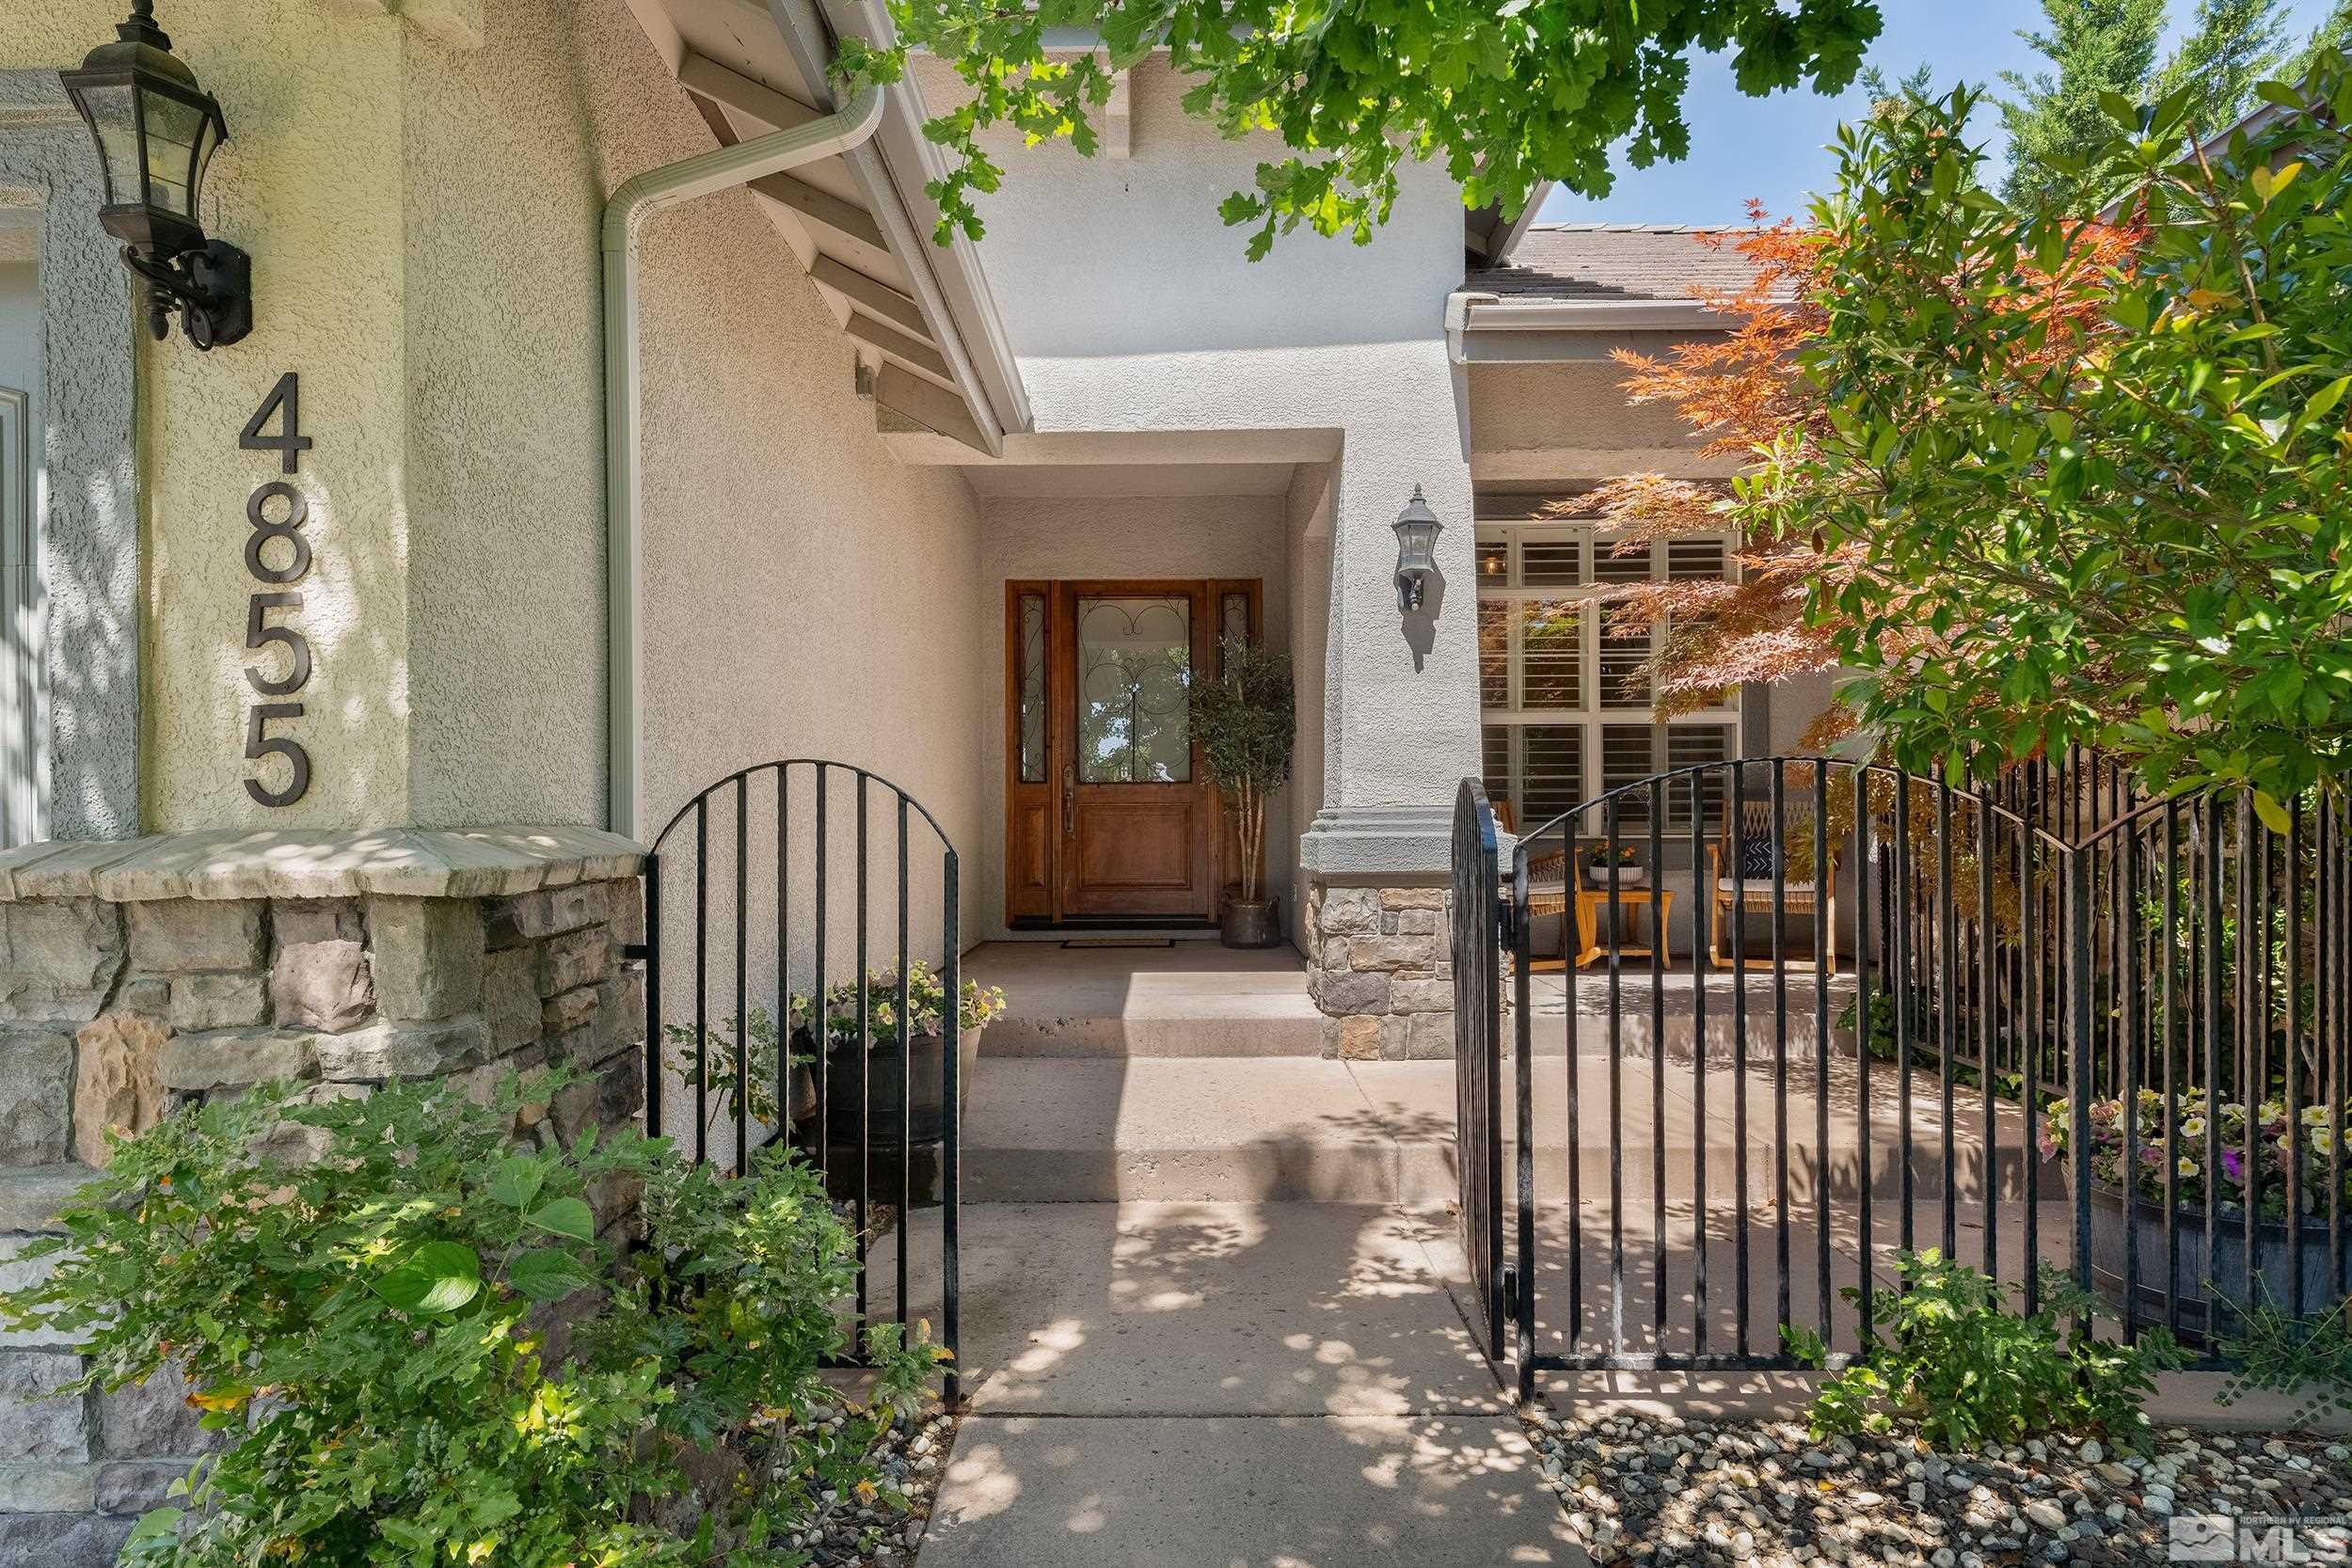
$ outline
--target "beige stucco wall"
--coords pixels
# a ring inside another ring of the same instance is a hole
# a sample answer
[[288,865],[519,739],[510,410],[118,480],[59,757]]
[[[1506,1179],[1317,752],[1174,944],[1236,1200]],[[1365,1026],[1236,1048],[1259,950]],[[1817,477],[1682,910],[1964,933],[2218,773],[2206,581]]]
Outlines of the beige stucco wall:
[[[1291,645],[1295,601],[1290,578],[1289,521],[1284,498],[1277,496],[1185,496],[1182,497],[992,498],[983,502],[975,662],[991,674],[983,705],[981,766],[989,851],[979,858],[986,890],[982,916],[990,935],[1004,932],[1003,870],[1005,583],[1016,578],[1262,578],[1263,632],[1271,646]],[[1270,890],[1290,910],[1296,833],[1295,789],[1286,789],[1269,802],[1266,859]]]
[[1701,440],[1666,404],[1631,404],[1623,390],[1626,369],[1609,360],[1518,364],[1478,363],[1468,372],[1472,476],[1481,483],[1544,485],[1597,481],[1645,470],[1692,477],[1729,474],[1737,464],[1700,454]]
[[[145,816],[151,829],[601,820],[604,547],[598,227],[605,195],[634,172],[707,149],[710,136],[619,0],[484,0],[479,45],[454,48],[398,18],[312,0],[175,0],[164,19],[179,54],[220,99],[232,134],[208,182],[207,226],[255,254],[257,329],[244,343],[201,356],[181,340],[141,349],[141,459],[148,566]],[[937,665],[937,639],[975,645],[977,509],[955,474],[901,467],[884,451],[852,387],[852,355],[781,236],[739,193],[661,215],[644,230],[646,804],[657,824],[696,787],[743,761],[792,753],[843,756],[899,779],[963,846],[977,841],[978,672]],[[277,472],[275,454],[239,451],[236,433],[278,375],[300,371],[313,565],[294,624],[317,655],[302,721],[278,727],[310,749],[313,784],[298,806],[271,812],[246,797],[245,496]],[[0,28],[0,68],[65,66],[110,33],[120,6],[72,0]]]
[[[207,230],[255,252],[256,330],[236,347],[200,356],[181,340],[139,347],[141,503],[147,545],[144,809],[150,826],[166,829],[272,819],[287,826],[405,820],[408,812],[404,404],[400,24],[331,19],[315,0],[178,0],[164,19],[179,54],[221,102],[232,134],[207,182]],[[311,640],[316,664],[301,722],[273,728],[300,737],[313,755],[313,784],[299,806],[271,814],[246,798],[246,604],[255,586],[243,562],[247,493],[278,474],[274,454],[238,450],[239,429],[286,370],[301,372],[304,423],[316,441],[299,475],[316,559],[294,624]],[[16,5],[0,33],[0,70],[72,66],[121,19],[116,0]]]

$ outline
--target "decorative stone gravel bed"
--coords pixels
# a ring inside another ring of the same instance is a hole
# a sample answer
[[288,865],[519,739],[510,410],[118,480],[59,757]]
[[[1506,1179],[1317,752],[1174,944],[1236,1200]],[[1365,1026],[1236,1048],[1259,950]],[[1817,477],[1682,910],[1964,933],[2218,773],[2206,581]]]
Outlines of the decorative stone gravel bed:
[[2108,1453],[2098,1444],[2035,1443],[1976,1456],[1942,1454],[1908,1437],[1811,1440],[1801,1423],[1613,1417],[1578,1422],[1543,1414],[1529,1418],[1548,1481],[1560,1496],[1572,1528],[1598,1563],[1711,1564],[1883,1563],[1893,1568],[2003,1568],[2026,1564],[2143,1565],[2167,1561],[2170,1514],[2316,1515],[2340,1524],[2352,1517],[2352,1447],[2329,1435],[2163,1431],[2151,1458]]
[[[866,1498],[830,1490],[821,1495],[819,1514],[811,1527],[789,1542],[808,1551],[813,1568],[873,1568],[910,1561],[926,1525],[955,1434],[956,1419],[935,1402],[911,1419],[901,1416],[878,1440],[868,1453],[886,1485],[903,1492],[907,1504],[902,1511],[882,1497]],[[839,1430],[844,1418],[837,1407],[816,1406],[806,1414],[810,1423]]]

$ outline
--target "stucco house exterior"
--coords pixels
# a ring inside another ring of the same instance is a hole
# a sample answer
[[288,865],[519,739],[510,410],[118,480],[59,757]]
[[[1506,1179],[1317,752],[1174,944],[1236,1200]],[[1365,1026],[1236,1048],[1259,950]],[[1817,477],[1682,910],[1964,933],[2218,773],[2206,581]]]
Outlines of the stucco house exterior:
[[[935,60],[874,97],[828,77],[834,40],[887,25],[872,0],[167,0],[156,18],[227,117],[199,216],[253,258],[253,330],[212,351],[147,336],[115,244],[100,231],[98,161],[56,75],[111,35],[122,0],[0,4],[0,500],[8,530],[6,958],[0,960],[0,1233],[29,1234],[119,1126],[168,1101],[299,1063],[329,1081],[493,1064],[564,1032],[603,1062],[642,1035],[642,984],[617,959],[638,929],[638,851],[711,781],[771,757],[838,757],[887,777],[926,807],[962,854],[961,940],[1061,942],[1090,932],[1205,934],[1232,869],[1217,802],[1145,713],[1152,690],[1086,695],[1087,659],[1134,652],[1197,664],[1244,628],[1292,654],[1299,690],[1295,778],[1274,805],[1267,870],[1333,1055],[1451,1054],[1444,887],[1454,787],[1475,774],[1526,823],[1669,764],[1786,749],[1826,695],[1783,690],[1656,726],[1629,647],[1576,607],[1627,574],[1728,573],[1730,551],[1693,542],[1635,562],[1543,509],[1620,473],[1711,471],[1668,411],[1627,404],[1611,354],[1710,329],[1692,285],[1737,280],[1737,260],[1680,230],[1537,224],[1469,210],[1440,167],[1408,166],[1392,220],[1369,246],[1295,234],[1254,265],[1215,211],[1263,154],[1183,115],[1178,82],[1150,60],[1124,76],[1098,157],[1010,146],[983,241],[934,245],[922,121],[958,90]],[[0,1557],[40,1543],[72,1561],[80,1519],[135,1513],[196,1436],[168,1402],[133,1395],[0,1423]],[[1444,526],[1422,607],[1400,610],[1392,523],[1417,487]],[[0,1350],[0,1397],[35,1392],[70,1355],[39,1344]],[[749,171],[725,158],[803,129],[792,162]],[[290,569],[249,536],[303,538],[299,586],[269,598]],[[280,626],[307,644],[298,693],[290,684]]]

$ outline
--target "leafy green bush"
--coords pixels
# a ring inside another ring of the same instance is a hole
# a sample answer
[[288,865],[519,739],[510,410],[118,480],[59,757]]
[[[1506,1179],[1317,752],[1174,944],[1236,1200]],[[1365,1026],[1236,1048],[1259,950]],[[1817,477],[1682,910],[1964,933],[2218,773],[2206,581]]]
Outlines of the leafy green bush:
[[[2153,1373],[2180,1364],[2180,1354],[2163,1331],[2147,1333],[2137,1346],[2099,1339],[2091,1332],[2093,1302],[2070,1280],[2044,1270],[2040,1309],[2026,1317],[2005,1309],[2010,1288],[1931,1249],[1894,1255],[1900,1289],[1869,1292],[1866,1309],[1872,1326],[1889,1337],[1876,1339],[1867,1360],[1849,1364],[1823,1386],[1808,1414],[1815,1435],[1912,1429],[1937,1449],[1959,1451],[2018,1444],[2037,1435],[2096,1436],[2139,1451],[2150,1446],[2150,1426],[2139,1405],[2153,1387]],[[1815,1331],[1784,1325],[1783,1338],[1791,1354],[1811,1367],[1827,1368],[1828,1350]],[[1851,1286],[1841,1292],[1851,1303],[1863,1304],[1864,1291]],[[2062,1315],[2074,1321],[2062,1336],[2056,1324]]]
[[[853,1244],[813,1175],[779,1150],[738,1181],[680,1164],[664,1140],[587,1128],[567,1148],[516,1138],[544,1132],[548,1100],[566,1079],[506,1082],[486,1106],[447,1085],[389,1085],[367,1097],[307,1104],[289,1084],[184,1110],[115,1149],[109,1168],[63,1215],[64,1233],[29,1250],[56,1262],[47,1280],[0,1300],[0,1322],[84,1336],[89,1371],[71,1391],[121,1386],[176,1366],[212,1429],[235,1437],[180,1483],[194,1507],[153,1511],[135,1530],[125,1560],[208,1568],[285,1560],[323,1564],[691,1565],[781,1568],[803,1559],[780,1545],[821,1487],[872,1487],[859,1462],[878,1427],[917,1398],[935,1353],[891,1334],[873,1337],[882,1369],[876,1406],[837,1432],[803,1433],[787,1413],[833,1396],[814,1373],[845,1341],[834,1307],[853,1283]],[[598,1240],[596,1213],[641,1194],[646,1243],[627,1265]],[[730,1469],[734,1482],[703,1498],[688,1478]]]
[[2282,1424],[2291,1429],[2303,1427],[2327,1417],[2352,1417],[2352,1298],[2345,1298],[2325,1311],[2298,1318],[2266,1298],[2240,1315],[2239,1335],[2220,1344],[2221,1354],[2236,1364],[2215,1402],[2226,1407],[2253,1393],[2272,1393],[2296,1402]]

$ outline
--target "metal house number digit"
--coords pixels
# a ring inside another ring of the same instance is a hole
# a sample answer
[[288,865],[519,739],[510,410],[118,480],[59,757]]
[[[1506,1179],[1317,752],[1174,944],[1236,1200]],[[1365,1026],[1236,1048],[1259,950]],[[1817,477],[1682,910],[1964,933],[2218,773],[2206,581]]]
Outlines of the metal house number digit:
[[[255,694],[282,699],[307,686],[314,668],[310,644],[295,626],[268,619],[272,611],[289,615],[303,607],[302,594],[285,589],[306,577],[312,562],[311,545],[300,531],[308,519],[307,500],[294,484],[282,479],[261,483],[249,496],[246,509],[249,528],[243,552],[249,575],[266,587],[249,596],[245,646],[263,656],[244,672]],[[247,710],[244,755],[253,763],[282,756],[288,768],[285,786],[272,789],[258,777],[246,777],[245,789],[257,803],[273,808],[292,806],[306,795],[312,772],[310,755],[298,739],[266,733],[267,724],[303,718],[306,708],[300,702],[255,702]],[[300,453],[311,447],[311,438],[300,433],[298,373],[291,371],[282,375],[239,434],[239,450],[277,451],[285,475],[296,474]],[[265,434],[264,428],[274,417],[278,420],[278,434]]]

